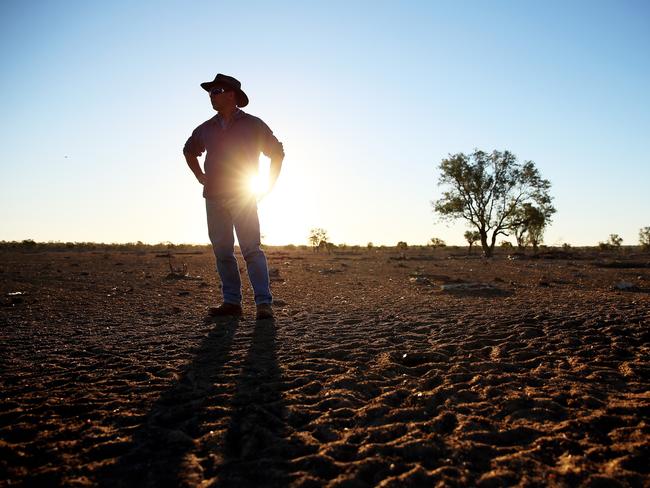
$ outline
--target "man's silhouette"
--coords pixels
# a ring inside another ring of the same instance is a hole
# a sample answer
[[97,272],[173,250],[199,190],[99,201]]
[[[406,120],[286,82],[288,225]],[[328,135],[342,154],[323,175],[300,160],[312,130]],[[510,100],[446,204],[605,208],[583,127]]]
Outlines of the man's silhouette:
[[[207,91],[213,108],[217,111],[217,115],[198,126],[186,142],[183,152],[188,165],[203,187],[203,193],[206,203],[208,230],[222,284],[223,304],[209,309],[209,316],[242,316],[241,278],[234,252],[234,228],[245,260],[250,281],[254,291],[258,320],[273,317],[272,302],[266,257],[260,247],[260,232],[256,198],[250,188],[251,179],[258,171],[260,152],[271,158],[269,191],[273,186],[279,174],[284,156],[282,145],[263,121],[239,109],[248,105],[248,98],[241,88],[241,83],[232,77],[218,73],[213,81],[201,83],[201,87]],[[197,157],[207,150],[203,172]]]

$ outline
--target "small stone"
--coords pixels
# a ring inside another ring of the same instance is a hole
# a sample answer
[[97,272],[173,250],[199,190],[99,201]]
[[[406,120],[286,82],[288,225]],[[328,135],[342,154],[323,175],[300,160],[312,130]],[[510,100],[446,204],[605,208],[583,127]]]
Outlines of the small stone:
[[636,288],[634,284],[629,282],[622,281],[614,285],[614,288],[618,290],[628,291]]

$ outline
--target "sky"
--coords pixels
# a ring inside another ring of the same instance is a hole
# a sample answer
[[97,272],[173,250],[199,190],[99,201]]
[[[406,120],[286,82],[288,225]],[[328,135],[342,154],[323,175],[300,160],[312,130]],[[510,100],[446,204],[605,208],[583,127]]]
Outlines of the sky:
[[444,191],[438,184],[440,160],[458,152],[510,150],[522,161],[531,159],[550,182],[557,212],[545,235],[546,244],[594,245],[616,232],[629,244],[637,244],[639,228],[650,225],[650,163],[646,144],[650,137],[650,5],[644,1],[402,1],[259,1],[2,1],[0,11],[0,240],[208,243],[202,188],[186,166],[181,149],[194,128],[215,114],[200,84],[223,72],[239,79],[251,102],[244,110],[263,119],[284,145],[286,156],[277,186],[258,205],[265,244],[306,244],[310,228],[323,227],[335,244],[424,244],[434,236],[451,244],[463,244],[464,222],[442,223],[430,205]]

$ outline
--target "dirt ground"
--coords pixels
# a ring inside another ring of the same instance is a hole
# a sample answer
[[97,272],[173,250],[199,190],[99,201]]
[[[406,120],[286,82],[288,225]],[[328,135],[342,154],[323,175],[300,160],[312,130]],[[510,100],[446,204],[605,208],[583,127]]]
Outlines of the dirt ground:
[[302,487],[495,486],[650,486],[650,254],[547,253],[544,258],[498,256],[488,261],[463,251],[367,250],[328,253],[268,250],[277,320],[255,323],[251,288],[246,284],[243,320],[204,321],[206,308],[219,303],[220,288],[211,253],[174,254],[173,266],[187,266],[187,276],[170,276],[169,259],[157,252],[1,250],[0,256],[0,486],[298,486]]

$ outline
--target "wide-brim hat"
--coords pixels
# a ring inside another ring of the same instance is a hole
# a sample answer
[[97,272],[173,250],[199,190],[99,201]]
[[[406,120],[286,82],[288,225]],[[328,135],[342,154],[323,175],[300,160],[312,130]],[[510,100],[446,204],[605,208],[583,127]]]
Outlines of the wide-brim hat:
[[241,88],[241,83],[233,77],[218,73],[213,81],[201,83],[202,88],[209,92],[214,88],[223,88],[234,91],[236,95],[237,107],[245,107],[249,102],[249,100],[247,96]]

